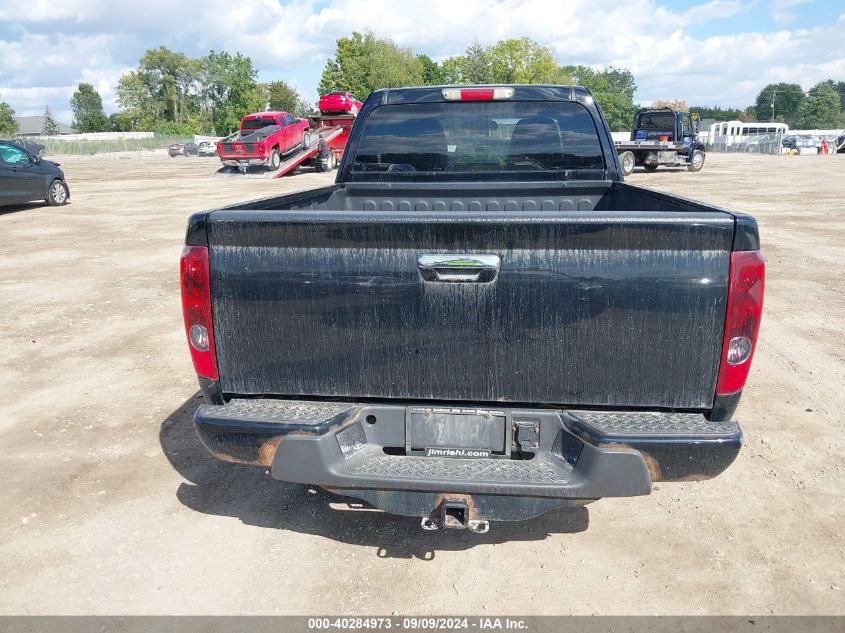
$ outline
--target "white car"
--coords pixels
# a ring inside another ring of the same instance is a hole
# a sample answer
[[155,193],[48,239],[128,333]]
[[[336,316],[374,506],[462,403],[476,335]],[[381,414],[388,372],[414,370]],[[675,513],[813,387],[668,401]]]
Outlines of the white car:
[[198,150],[199,156],[217,156],[217,143],[214,141],[201,141],[198,145]]

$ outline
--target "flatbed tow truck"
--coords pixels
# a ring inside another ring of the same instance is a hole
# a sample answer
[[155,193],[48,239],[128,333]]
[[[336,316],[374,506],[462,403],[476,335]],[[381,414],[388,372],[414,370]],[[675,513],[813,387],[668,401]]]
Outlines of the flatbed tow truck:
[[[305,147],[300,147],[283,157],[281,162],[276,170],[267,171],[262,167],[258,176],[265,178],[279,178],[288,174],[301,166],[319,167],[320,155],[320,140],[325,141],[329,151],[329,169],[335,169],[342,157],[352,124],[355,119],[354,115],[320,115],[308,116],[311,126],[306,135],[307,142]],[[223,166],[218,172],[222,175],[239,174],[245,175],[253,170],[245,165],[237,168]]]
[[674,167],[686,166],[689,171],[698,172],[703,168],[705,157],[705,146],[696,139],[698,131],[698,121],[696,115],[671,109],[660,109],[648,108],[636,112],[630,141],[619,141],[615,144],[624,176],[630,175],[636,166],[641,166],[650,172],[656,170],[659,165]]

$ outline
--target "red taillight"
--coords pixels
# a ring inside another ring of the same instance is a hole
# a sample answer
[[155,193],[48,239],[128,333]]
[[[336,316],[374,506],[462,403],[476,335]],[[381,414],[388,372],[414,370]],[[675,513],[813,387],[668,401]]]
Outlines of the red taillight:
[[744,387],[748,375],[757,341],[762,312],[764,291],[765,267],[763,256],[760,251],[739,251],[731,254],[725,328],[716,393],[722,395],[736,393]]
[[217,380],[219,376],[218,372],[215,349],[211,308],[209,260],[207,247],[186,245],[182,251],[181,262],[181,291],[185,329],[194,366],[197,374],[208,379]]
[[448,101],[480,101],[507,100],[512,98],[514,93],[514,89],[509,87],[486,87],[484,88],[445,88],[441,91],[444,99]]

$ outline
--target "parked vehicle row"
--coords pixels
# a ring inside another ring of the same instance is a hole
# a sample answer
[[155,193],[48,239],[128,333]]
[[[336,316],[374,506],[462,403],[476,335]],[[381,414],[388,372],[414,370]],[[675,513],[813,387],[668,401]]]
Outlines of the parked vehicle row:
[[805,151],[820,153],[824,139],[828,142],[829,151],[833,152],[842,145],[845,134],[838,137],[832,136],[788,135],[783,137],[782,142],[782,147],[788,150],[794,150],[799,152]]
[[181,143],[175,143],[168,146],[168,153],[170,157],[185,156],[198,156],[209,157],[218,155],[217,141],[205,140],[198,143],[189,142]]
[[732,143],[727,144],[720,138],[708,140],[707,149],[714,151],[722,151],[740,153],[754,153],[769,154],[792,153],[811,154],[820,153],[823,141],[827,139],[829,151],[833,151],[843,143],[832,135],[816,135],[791,133],[782,135],[778,133],[762,133],[734,138]]

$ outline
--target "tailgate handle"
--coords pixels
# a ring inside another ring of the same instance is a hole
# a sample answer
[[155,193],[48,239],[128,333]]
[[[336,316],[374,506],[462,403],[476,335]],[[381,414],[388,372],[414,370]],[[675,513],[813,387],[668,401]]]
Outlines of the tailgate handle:
[[449,283],[490,283],[496,278],[500,265],[500,259],[499,255],[483,254],[427,254],[418,256],[417,261],[421,276],[425,281]]

